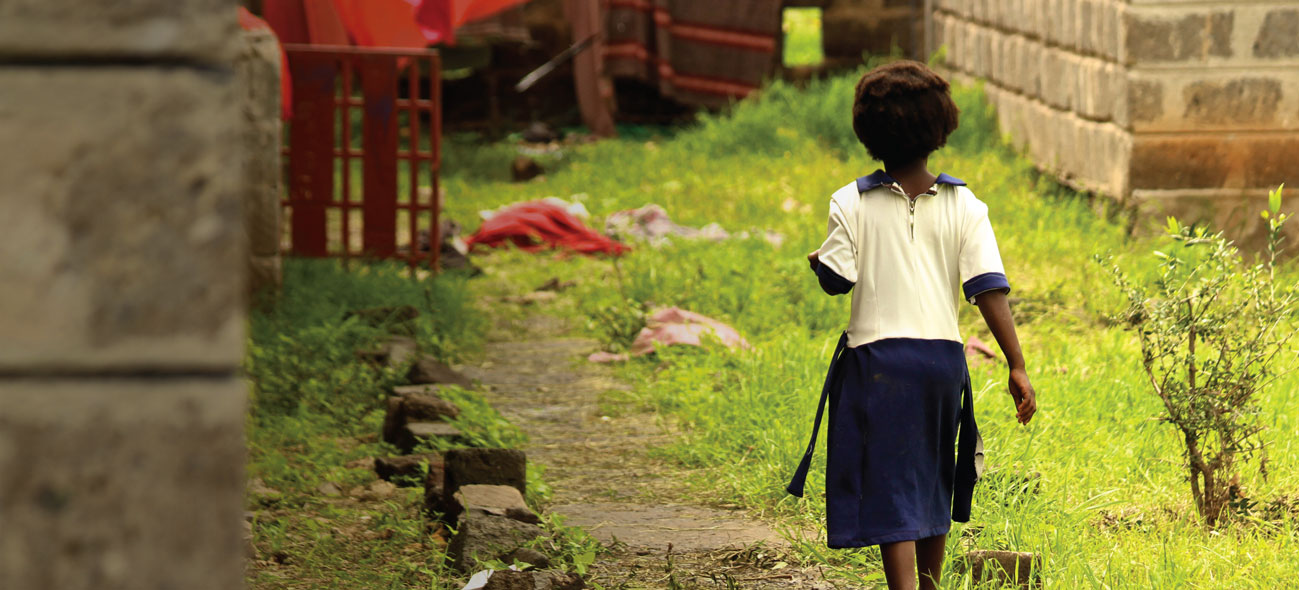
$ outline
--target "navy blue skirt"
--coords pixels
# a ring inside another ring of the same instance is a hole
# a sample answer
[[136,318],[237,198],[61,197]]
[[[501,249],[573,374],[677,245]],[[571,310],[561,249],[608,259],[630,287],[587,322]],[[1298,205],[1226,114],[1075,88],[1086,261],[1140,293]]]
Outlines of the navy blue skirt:
[[[920,539],[947,533],[952,520],[968,521],[970,496],[976,475],[973,454],[982,452],[973,415],[968,373],[961,343],[947,340],[886,339],[847,349],[842,337],[823,392],[822,403],[829,402],[826,480],[827,542],[831,548],[849,548]],[[816,435],[788,490],[800,496]],[[817,428],[822,413],[818,407]],[[958,446],[962,456],[958,466]]]

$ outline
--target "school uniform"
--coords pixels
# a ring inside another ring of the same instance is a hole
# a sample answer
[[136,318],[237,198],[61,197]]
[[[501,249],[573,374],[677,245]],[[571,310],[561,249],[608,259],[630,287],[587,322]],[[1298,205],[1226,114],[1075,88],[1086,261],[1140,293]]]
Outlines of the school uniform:
[[982,470],[982,445],[974,419],[971,389],[957,317],[958,306],[987,291],[1010,291],[986,207],[961,180],[942,174],[930,189],[912,201],[887,173],[879,170],[836,191],[831,197],[828,234],[813,268],[823,289],[832,295],[851,293],[851,317],[832,360],[818,407],[811,442],[786,491],[801,497],[825,406],[829,402],[826,483],[828,545],[833,548],[859,547],[924,538],[948,532],[951,521],[968,522],[973,487]]

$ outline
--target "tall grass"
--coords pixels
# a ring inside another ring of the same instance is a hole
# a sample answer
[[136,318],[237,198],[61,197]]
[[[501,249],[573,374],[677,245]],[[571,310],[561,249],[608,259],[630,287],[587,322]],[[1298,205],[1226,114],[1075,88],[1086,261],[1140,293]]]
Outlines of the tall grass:
[[[623,375],[638,385],[633,401],[673,417],[684,427],[681,439],[659,452],[700,471],[696,485],[719,503],[736,502],[784,522],[791,531],[817,530],[824,518],[822,461],[815,461],[807,499],[790,498],[781,491],[803,448],[834,339],[847,321],[848,301],[822,295],[803,257],[822,240],[828,197],[834,190],[875,168],[851,135],[849,107],[855,75],[820,81],[803,91],[778,83],[722,114],[701,117],[696,126],[649,141],[607,141],[566,153],[544,181],[518,185],[497,182],[489,168],[448,169],[448,213],[473,227],[476,210],[551,195],[583,201],[598,221],[613,211],[655,202],[688,226],[718,221],[730,231],[777,231],[786,238],[779,247],[756,237],[718,242],[675,242],[657,249],[641,245],[613,265],[603,261],[510,253],[497,258],[500,270],[521,285],[535,285],[552,276],[579,279],[577,313],[610,348],[625,346],[638,314],[651,305],[677,305],[730,322],[753,344],[752,350],[672,349],[626,364]],[[1178,465],[1179,448],[1172,429],[1156,420],[1159,401],[1145,389],[1134,339],[1106,319],[1121,304],[1102,269],[1089,262],[1094,254],[1111,252],[1139,268],[1153,242],[1127,238],[1122,221],[1110,221],[1091,200],[1042,177],[1004,143],[978,86],[957,86],[953,94],[962,112],[961,128],[930,161],[931,170],[961,177],[988,206],[1017,302],[1015,310],[1041,409],[1030,427],[1017,426],[1005,387],[1005,371],[994,363],[971,366],[980,425],[988,446],[989,476],[976,493],[973,521],[949,536],[949,555],[968,549],[1012,548],[1042,554],[1046,588],[1277,588],[1295,584],[1299,563],[1299,530],[1294,512],[1261,510],[1222,531],[1206,531],[1197,524]],[[1299,381],[1292,372],[1270,390],[1262,404],[1270,416],[1269,478],[1252,472],[1241,487],[1262,505],[1299,494]],[[873,584],[881,581],[873,550],[830,552],[816,537],[797,544],[804,560],[834,564],[843,575]],[[963,333],[993,341],[969,305],[960,314]],[[944,588],[969,588],[970,580],[951,575]],[[447,150],[471,153],[477,148],[453,143]]]

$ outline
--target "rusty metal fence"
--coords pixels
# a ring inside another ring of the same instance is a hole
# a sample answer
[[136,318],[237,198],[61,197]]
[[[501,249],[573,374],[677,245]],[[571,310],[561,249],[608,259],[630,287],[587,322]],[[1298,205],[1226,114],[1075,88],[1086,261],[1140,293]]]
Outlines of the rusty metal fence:
[[437,268],[439,247],[441,102],[440,59],[435,50],[396,50],[350,47],[285,44],[292,81],[292,109],[286,150],[288,195],[284,201],[285,247],[290,256],[405,260],[413,267]]

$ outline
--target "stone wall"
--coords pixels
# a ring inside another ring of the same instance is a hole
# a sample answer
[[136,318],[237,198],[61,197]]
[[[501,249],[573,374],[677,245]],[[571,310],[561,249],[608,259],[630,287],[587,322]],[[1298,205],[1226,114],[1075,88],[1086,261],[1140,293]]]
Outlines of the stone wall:
[[1200,220],[1210,219],[1239,237],[1256,240],[1262,228],[1257,219],[1268,189],[1290,178],[1293,185],[1299,172],[1299,3],[1244,1],[1217,4],[1174,0],[932,0],[934,43],[947,46],[947,65],[961,73],[985,79],[988,98],[997,106],[1002,129],[1040,165],[1076,187],[1113,196],[1152,218],[1170,214]]
[[0,0],[0,149],[0,409],[0,589],[230,589],[242,585],[243,408],[246,388],[237,373],[243,354],[244,237],[238,190],[241,179],[237,112],[230,61],[237,32],[234,0],[143,0],[135,2],[88,3],[77,0]]

